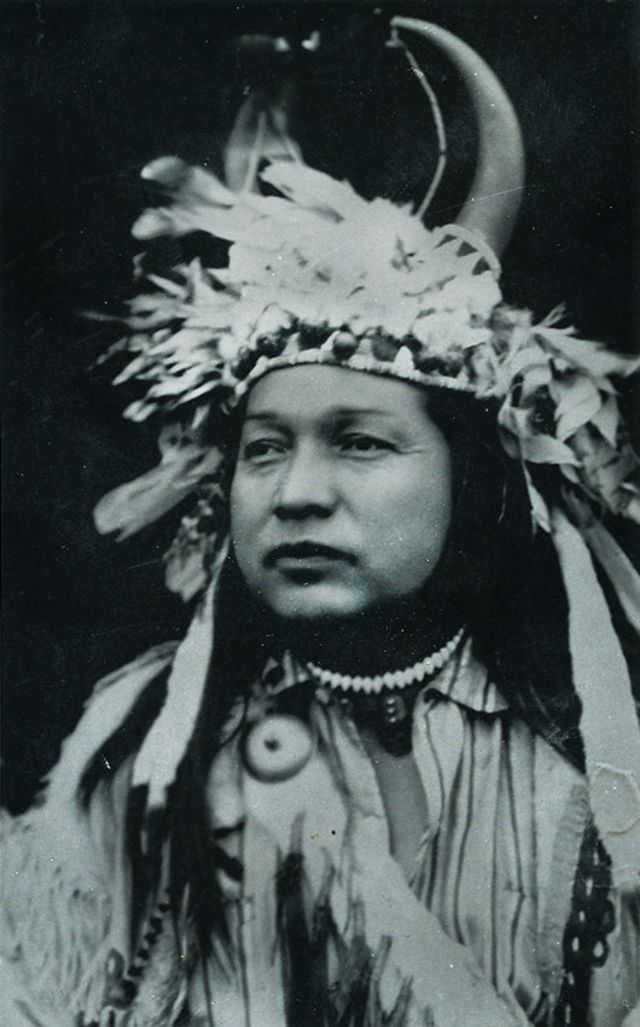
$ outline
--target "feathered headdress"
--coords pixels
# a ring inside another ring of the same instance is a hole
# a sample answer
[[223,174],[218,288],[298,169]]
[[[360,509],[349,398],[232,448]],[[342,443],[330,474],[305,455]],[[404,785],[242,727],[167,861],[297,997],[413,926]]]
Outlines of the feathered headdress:
[[[152,803],[162,804],[198,710],[211,649],[211,625],[216,573],[225,546],[226,518],[220,476],[223,452],[204,440],[211,408],[229,409],[255,381],[273,369],[316,362],[469,393],[494,405],[504,449],[520,465],[528,487],[534,523],[553,536],[569,601],[569,637],[575,686],[583,706],[581,725],[594,813],[619,883],[638,884],[640,841],[640,742],[628,671],[592,561],[592,555],[608,575],[631,624],[640,628],[640,578],[600,520],[608,512],[640,522],[639,464],[620,416],[614,381],[640,369],[640,360],[612,353],[595,342],[579,338],[559,309],[540,321],[502,301],[499,256],[512,230],[523,185],[523,148],[516,116],[498,80],[477,54],[445,30],[415,19],[395,18],[393,35],[432,100],[432,93],[411,52],[398,40],[398,30],[413,31],[443,50],[462,75],[471,96],[479,124],[479,157],[471,192],[455,224],[428,230],[418,212],[383,199],[365,200],[349,185],[305,165],[287,133],[286,117],[270,116],[271,136],[281,133],[277,156],[259,175],[270,195],[257,191],[263,133],[256,133],[252,152],[225,184],[205,170],[168,157],[153,161],[141,173],[162,190],[167,202],[144,212],[132,229],[140,241],[201,231],[229,244],[225,265],[179,264],[165,277],[148,274],[145,291],[131,300],[124,338],[113,349],[129,357],[115,382],[142,382],[142,395],[124,411],[135,422],[159,415],[161,462],[155,470],[107,495],[96,508],[98,530],[132,534],[193,493],[195,510],[186,516],[167,558],[167,584],[187,599],[203,594],[196,622],[176,658],[166,705],[147,737],[134,776],[137,783],[149,784]],[[537,489],[536,465],[556,467],[562,506]],[[192,698],[182,704],[181,740],[166,753],[167,721],[182,690]]]

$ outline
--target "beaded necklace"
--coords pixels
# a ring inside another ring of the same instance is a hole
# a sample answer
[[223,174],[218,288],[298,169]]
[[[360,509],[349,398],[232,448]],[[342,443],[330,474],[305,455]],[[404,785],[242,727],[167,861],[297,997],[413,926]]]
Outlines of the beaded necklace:
[[422,684],[445,666],[453,656],[464,634],[464,628],[460,628],[442,647],[403,671],[389,672],[373,676],[353,676],[331,671],[311,662],[307,666],[314,680],[337,695],[340,704],[346,714],[371,727],[386,750],[395,755],[404,755],[411,750],[411,727],[414,702]]
[[444,667],[460,642],[464,629],[460,628],[453,637],[436,651],[402,671],[390,672],[373,676],[353,676],[325,669],[312,662],[307,664],[313,678],[331,689],[345,693],[354,692],[369,695],[379,695],[386,690],[404,689],[429,677]]

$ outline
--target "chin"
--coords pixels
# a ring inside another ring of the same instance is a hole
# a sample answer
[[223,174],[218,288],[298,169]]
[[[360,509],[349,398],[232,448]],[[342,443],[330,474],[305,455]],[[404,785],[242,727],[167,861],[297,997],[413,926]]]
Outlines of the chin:
[[311,622],[324,620],[349,618],[362,612],[368,605],[364,597],[356,595],[349,591],[322,585],[311,584],[285,589],[278,589],[274,594],[262,596],[271,611],[282,620]]

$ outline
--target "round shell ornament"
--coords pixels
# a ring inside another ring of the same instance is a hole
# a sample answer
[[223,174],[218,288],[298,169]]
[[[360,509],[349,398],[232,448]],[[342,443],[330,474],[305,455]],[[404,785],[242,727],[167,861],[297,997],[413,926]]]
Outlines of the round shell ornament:
[[287,714],[272,714],[258,722],[249,729],[245,742],[244,755],[247,768],[254,777],[263,782],[279,782],[293,777],[308,763],[313,751],[313,740],[309,727],[297,717]]

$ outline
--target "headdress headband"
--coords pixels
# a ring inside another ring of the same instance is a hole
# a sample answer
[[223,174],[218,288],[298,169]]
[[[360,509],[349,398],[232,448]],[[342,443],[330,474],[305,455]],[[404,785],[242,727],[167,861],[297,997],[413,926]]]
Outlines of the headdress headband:
[[[149,290],[131,300],[126,337],[115,347],[132,357],[115,381],[139,380],[145,393],[124,412],[133,421],[159,415],[162,461],[156,469],[105,497],[95,510],[98,529],[127,535],[149,523],[192,492],[198,493],[196,512],[185,519],[167,560],[168,584],[187,598],[207,590],[209,614],[224,540],[215,530],[216,505],[224,501],[216,477],[222,453],[203,442],[202,431],[212,406],[228,407],[263,375],[274,369],[310,363],[328,364],[466,392],[495,404],[503,446],[521,465],[529,491],[533,520],[554,538],[567,591],[575,684],[583,705],[582,726],[594,812],[621,882],[636,878],[633,853],[640,851],[640,747],[627,669],[584,540],[588,541],[627,610],[640,608],[640,579],[597,518],[603,511],[640,520],[637,460],[621,421],[612,378],[636,372],[640,361],[610,352],[561,325],[561,310],[535,324],[529,312],[505,306],[498,283],[499,258],[512,230],[523,185],[523,150],[516,115],[498,80],[477,54],[445,30],[415,19],[394,18],[392,41],[399,45],[398,30],[410,30],[439,47],[459,70],[468,88],[479,124],[479,157],[471,191],[456,224],[428,231],[417,213],[383,199],[363,200],[350,185],[304,165],[280,117],[281,149],[290,157],[272,162],[259,176],[277,195],[260,195],[255,181],[265,132],[258,129],[242,181],[226,185],[202,168],[191,168],[174,158],[161,158],[143,169],[143,177],[159,185],[168,204],[145,211],[133,227],[135,238],[180,237],[197,229],[230,243],[226,266],[211,268],[196,262],[176,266],[167,277],[147,275]],[[176,771],[161,754],[174,690],[190,688],[198,698],[186,706],[197,712],[210,651],[201,625],[183,644],[198,647],[202,673],[194,676],[194,658],[176,658],[166,706],[149,734],[134,779],[149,783],[152,802],[161,803]],[[536,486],[535,466],[556,466],[566,509],[552,508]],[[584,661],[595,625],[580,580],[588,572],[601,615],[597,619],[603,666]],[[607,713],[626,726],[617,747],[601,728]],[[195,712],[174,751],[182,758]],[[409,63],[430,93],[414,56],[405,48]],[[189,683],[179,672],[189,665]]]

